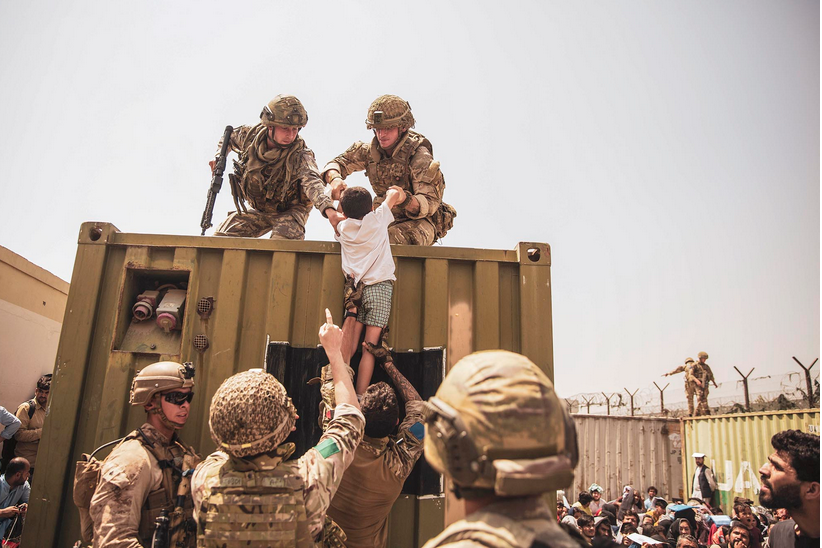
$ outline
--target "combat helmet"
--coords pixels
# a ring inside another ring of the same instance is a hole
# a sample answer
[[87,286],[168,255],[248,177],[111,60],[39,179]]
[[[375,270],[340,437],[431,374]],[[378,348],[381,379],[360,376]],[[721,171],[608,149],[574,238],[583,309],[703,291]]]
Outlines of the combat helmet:
[[554,391],[552,382],[537,366],[523,355],[498,350],[473,353],[456,363],[425,408],[426,430],[424,455],[433,468],[452,479],[457,497],[470,498],[486,496],[491,492],[499,496],[519,496],[536,494],[565,487],[573,482],[573,471],[578,461],[577,437],[573,421]]
[[209,423],[211,437],[220,449],[235,457],[243,457],[272,451],[286,439],[295,423],[297,416],[296,411],[282,384],[273,376],[259,369],[252,369],[232,376],[224,381],[214,395],[210,406]]
[[399,97],[394,95],[382,95],[373,101],[369,107],[366,121],[367,129],[387,129],[398,127],[402,131],[415,127],[415,120],[411,111],[410,104],[406,101]]
[[691,357],[689,357],[685,359],[685,364],[691,363],[695,363],[694,359]]
[[705,352],[703,351],[698,353],[698,358],[701,359],[708,359],[709,355]]
[[293,95],[277,95],[277,96],[264,106],[261,112],[260,117],[262,125],[269,127],[273,126],[294,127],[302,128],[306,126],[308,121],[308,116],[306,111],[301,102]]
[[183,364],[169,361],[164,361],[152,364],[138,371],[132,382],[129,401],[131,405],[136,406],[148,405],[156,394],[179,388],[193,388],[195,371],[192,362],[187,362]]

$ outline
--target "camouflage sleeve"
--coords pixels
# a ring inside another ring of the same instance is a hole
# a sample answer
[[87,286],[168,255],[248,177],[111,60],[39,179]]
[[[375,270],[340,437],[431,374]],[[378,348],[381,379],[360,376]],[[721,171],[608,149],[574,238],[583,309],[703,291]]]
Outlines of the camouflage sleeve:
[[425,146],[420,146],[412,158],[410,164],[411,184],[414,196],[420,205],[420,210],[416,215],[412,215],[406,209],[406,214],[409,218],[418,219],[432,216],[437,210],[441,204],[444,185],[444,180],[438,162],[434,161],[432,154]]
[[315,207],[325,216],[325,209],[334,207],[331,198],[325,194],[325,186],[320,178],[317,168],[314,153],[309,148],[303,151],[298,177],[301,183],[302,190]]
[[191,479],[191,491],[194,510],[194,519],[198,520],[199,509],[203,501],[207,499],[213,486],[219,482],[218,472],[220,468],[228,459],[228,455],[220,451],[216,451],[195,467],[195,471]]
[[370,146],[358,140],[344,152],[325,165],[321,173],[323,180],[325,180],[325,173],[331,169],[339,171],[343,180],[352,173],[365,170],[367,164],[370,151]]
[[361,412],[356,408],[348,404],[340,404],[336,407],[334,417],[317,445],[299,459],[299,468],[305,483],[305,501],[310,533],[315,540],[322,531],[325,515],[331,500],[339,487],[344,471],[352,463],[357,446],[362,438],[365,420]]
[[93,524],[94,547],[121,548],[141,548],[138,533],[142,507],[150,491],[159,487],[162,480],[159,466],[154,466],[151,457],[136,439],[124,443],[106,459],[102,466],[100,479],[91,501],[89,511]]
[[[253,128],[250,126],[239,126],[234,129],[231,136],[230,150],[240,154],[241,151],[242,143],[244,142],[247,135]],[[223,136],[220,136],[215,154],[215,159],[218,157],[223,143]]]
[[666,374],[668,375],[672,375],[684,372],[686,372],[686,368],[683,364],[672,371]]
[[398,438],[403,440],[396,446],[398,460],[396,472],[398,477],[407,478],[410,474],[424,449],[424,427],[422,414],[424,407],[423,400],[411,400],[406,403],[406,414],[405,418],[398,428]]
[[705,378],[707,382],[715,382],[715,379],[711,369],[707,364],[704,365],[705,373]]

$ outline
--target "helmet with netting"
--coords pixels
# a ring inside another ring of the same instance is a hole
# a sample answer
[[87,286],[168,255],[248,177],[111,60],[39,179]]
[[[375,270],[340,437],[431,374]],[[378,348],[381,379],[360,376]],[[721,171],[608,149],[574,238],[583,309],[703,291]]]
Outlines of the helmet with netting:
[[301,128],[306,126],[308,121],[308,116],[306,111],[301,102],[295,96],[289,95],[278,95],[264,106],[260,116],[261,122],[264,126],[270,127],[272,126],[295,127]]
[[367,129],[387,129],[397,127],[402,131],[415,127],[415,122],[409,103],[398,96],[392,95],[382,95],[372,102],[369,108],[366,121]]
[[134,406],[144,406],[150,403],[155,394],[180,388],[193,388],[195,371],[192,363],[188,362],[183,364],[169,361],[165,361],[152,364],[138,371],[132,382],[129,402]]
[[703,351],[698,353],[698,358],[701,359],[708,359],[708,357],[709,357],[707,353]]
[[483,496],[492,491],[499,496],[524,496],[566,487],[573,481],[573,470],[578,461],[576,431],[573,421],[555,392],[551,380],[529,359],[519,354],[498,350],[474,353],[460,360],[450,371],[434,396],[426,404],[425,456],[433,468],[449,477],[459,487],[458,492],[463,497]]
[[220,449],[236,457],[242,457],[272,451],[286,439],[295,423],[297,414],[295,409],[282,384],[273,376],[260,370],[250,370],[233,375],[224,381],[213,396],[210,408],[209,425],[212,438]]

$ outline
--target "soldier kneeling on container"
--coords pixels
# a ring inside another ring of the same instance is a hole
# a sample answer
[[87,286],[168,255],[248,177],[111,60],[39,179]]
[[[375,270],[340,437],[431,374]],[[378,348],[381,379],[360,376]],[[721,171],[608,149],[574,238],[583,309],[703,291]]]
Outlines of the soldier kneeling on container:
[[449,372],[435,395],[426,404],[425,457],[432,467],[453,481],[456,496],[465,499],[466,518],[451,525],[441,534],[425,544],[425,548],[445,546],[474,547],[528,547],[577,548],[581,545],[559,528],[541,494],[571,485],[578,455],[575,425],[554,391],[552,382],[538,367],[524,356],[504,351],[485,351],[472,354],[460,360]]
[[219,448],[197,467],[191,482],[198,526],[198,547],[260,547],[279,546],[312,547],[321,539],[328,506],[338,488],[345,469],[353,460],[355,450],[362,438],[365,421],[359,407],[353,385],[341,356],[342,331],[333,322],[330,312],[326,309],[327,323],[321,327],[319,337],[329,359],[337,403],[334,415],[318,444],[295,461],[286,462],[296,449],[293,443],[283,443],[299,417],[283,386],[271,375],[260,370],[252,370],[236,374],[224,381],[212,399],[209,421],[211,436]]
[[169,538],[163,546],[180,547],[194,547],[195,543],[190,492],[180,493],[179,487],[185,472],[194,468],[199,460],[192,448],[183,444],[175,433],[186,424],[194,392],[194,367],[173,362],[158,362],[139,371],[133,379],[130,396],[131,405],[145,407],[147,420],[141,427],[127,435],[102,463],[99,479],[88,509],[93,526],[93,547],[151,545],[155,530],[155,521],[164,510],[169,514],[168,529]]

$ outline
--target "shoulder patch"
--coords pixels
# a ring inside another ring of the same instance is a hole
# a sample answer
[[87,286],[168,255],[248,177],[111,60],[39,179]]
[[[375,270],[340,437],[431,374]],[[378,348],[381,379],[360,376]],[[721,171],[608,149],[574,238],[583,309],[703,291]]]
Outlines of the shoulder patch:
[[416,422],[416,423],[412,425],[409,429],[410,433],[418,440],[423,440],[425,431],[424,425],[420,422]]
[[319,452],[321,456],[325,459],[341,451],[334,440],[329,438],[320,442],[315,448]]

